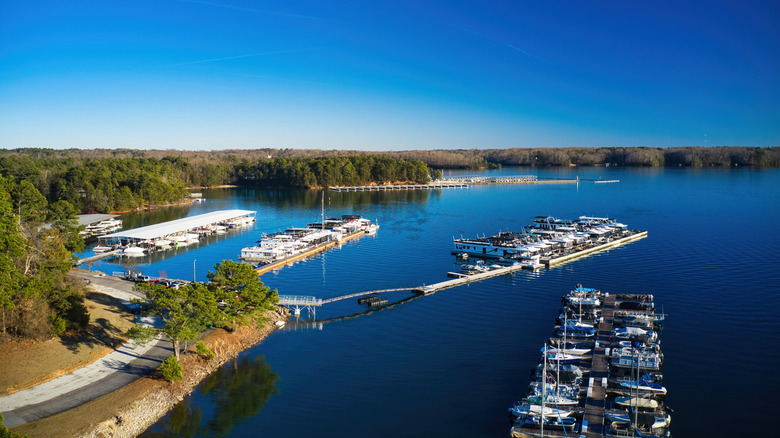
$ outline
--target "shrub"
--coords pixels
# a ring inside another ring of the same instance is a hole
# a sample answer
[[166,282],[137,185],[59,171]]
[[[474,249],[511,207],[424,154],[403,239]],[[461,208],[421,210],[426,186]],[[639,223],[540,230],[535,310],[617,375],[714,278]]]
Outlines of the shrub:
[[161,368],[163,376],[167,381],[172,382],[183,379],[182,368],[179,362],[173,355],[164,360]]
[[28,436],[27,435],[23,435],[15,432],[10,431],[3,423],[3,416],[4,415],[0,414],[0,438],[28,438]]
[[214,359],[215,355],[212,350],[211,350],[201,341],[199,341],[196,345],[196,351],[198,355],[208,360],[210,360]]

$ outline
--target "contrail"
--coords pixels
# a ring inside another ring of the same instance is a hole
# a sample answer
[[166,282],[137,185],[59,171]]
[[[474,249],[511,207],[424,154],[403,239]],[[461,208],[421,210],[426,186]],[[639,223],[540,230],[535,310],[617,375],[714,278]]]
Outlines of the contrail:
[[473,30],[453,24],[449,24],[450,26],[462,31],[472,34],[479,37],[496,43],[501,44],[525,55],[547,63],[552,64],[551,62],[543,58],[521,49],[513,45],[482,34]]
[[175,1],[185,3],[199,4],[209,6],[242,11],[281,16],[314,20],[321,20],[332,21],[326,18],[295,14],[279,12],[267,10],[255,9],[217,3],[215,3],[197,0],[173,0]]
[[264,52],[247,54],[216,58],[205,59],[173,64],[170,64],[171,67],[176,66],[180,66],[204,63],[212,62],[216,62],[237,59],[261,56],[280,54],[291,53],[310,50],[318,49],[323,47],[311,47],[309,48],[293,49]]

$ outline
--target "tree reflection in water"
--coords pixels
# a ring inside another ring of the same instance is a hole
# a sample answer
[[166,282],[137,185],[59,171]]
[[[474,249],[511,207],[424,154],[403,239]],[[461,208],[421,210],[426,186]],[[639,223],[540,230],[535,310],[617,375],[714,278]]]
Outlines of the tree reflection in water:
[[[159,423],[146,431],[142,436],[147,437],[178,437],[187,438],[203,436],[214,437],[229,436],[235,422],[256,416],[273,394],[279,393],[275,383],[280,377],[271,370],[270,366],[264,359],[263,355],[252,358],[247,356],[233,361],[231,366],[223,366],[201,383],[198,393],[177,404],[167,416]],[[212,411],[212,415],[204,415],[203,410]],[[197,406],[193,406],[193,400],[197,400]]]

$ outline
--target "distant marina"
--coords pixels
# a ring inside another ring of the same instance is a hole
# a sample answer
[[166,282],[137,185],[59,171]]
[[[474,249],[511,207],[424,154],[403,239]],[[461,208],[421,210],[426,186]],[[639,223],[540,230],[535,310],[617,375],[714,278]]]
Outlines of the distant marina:
[[615,179],[607,180],[583,178],[540,178],[535,175],[506,175],[504,176],[470,176],[448,177],[434,181],[428,184],[395,184],[352,186],[337,186],[329,187],[329,190],[339,192],[383,191],[406,190],[436,190],[450,188],[468,188],[472,185],[519,184],[540,184],[573,183],[577,184],[586,181],[591,181],[595,183],[617,183],[621,181]]

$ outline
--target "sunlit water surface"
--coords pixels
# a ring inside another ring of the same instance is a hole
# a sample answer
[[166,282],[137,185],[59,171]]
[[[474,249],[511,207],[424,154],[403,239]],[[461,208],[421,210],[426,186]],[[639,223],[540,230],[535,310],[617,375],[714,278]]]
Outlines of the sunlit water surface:
[[[455,270],[452,238],[518,230],[540,214],[572,219],[582,215],[607,216],[650,233],[646,239],[547,270],[516,273],[414,299],[404,292],[390,295],[396,306],[348,318],[365,310],[352,299],[319,307],[314,325],[304,311],[300,325],[290,323],[205,382],[175,410],[147,431],[145,436],[503,437],[508,435],[507,408],[523,395],[540,348],[551,331],[562,294],[579,283],[605,291],[651,293],[669,317],[661,334],[668,404],[674,409],[672,431],[675,436],[743,436],[776,430],[770,421],[777,406],[780,317],[778,245],[780,241],[780,174],[777,170],[601,169],[508,169],[483,173],[524,174],[552,177],[619,179],[620,183],[598,184],[586,180],[576,184],[502,185],[430,191],[326,193],[326,215],[358,214],[379,222],[380,231],[262,277],[263,282],[282,293],[328,298],[358,291],[428,284],[446,279],[445,272]],[[207,271],[223,259],[236,259],[241,249],[258,240],[261,234],[320,220],[321,191],[238,189],[204,190],[207,202],[198,205],[124,217],[127,226],[139,226],[220,209],[240,208],[258,211],[255,226],[164,255],[131,260],[129,266],[100,261],[92,267],[112,273],[130,267],[148,275],[205,280]]]

